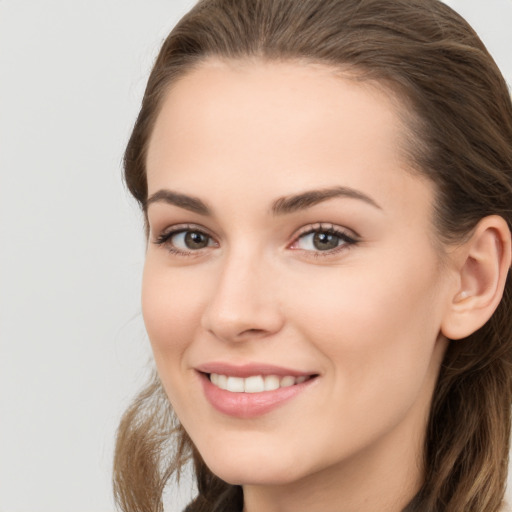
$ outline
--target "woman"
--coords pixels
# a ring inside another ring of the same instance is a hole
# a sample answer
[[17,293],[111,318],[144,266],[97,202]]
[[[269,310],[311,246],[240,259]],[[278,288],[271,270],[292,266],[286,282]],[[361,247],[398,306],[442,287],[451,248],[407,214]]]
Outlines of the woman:
[[165,42],[153,69],[125,157],[126,182],[145,213],[148,243],[143,282],[143,314],[159,374],[124,416],[119,430],[115,461],[115,491],[122,511],[161,510],[164,484],[193,457],[199,495],[186,511],[469,511],[502,511],[510,431],[512,315],[510,282],[512,206],[512,107],[506,84],[474,30],[451,9],[435,0],[202,0],[177,25]]

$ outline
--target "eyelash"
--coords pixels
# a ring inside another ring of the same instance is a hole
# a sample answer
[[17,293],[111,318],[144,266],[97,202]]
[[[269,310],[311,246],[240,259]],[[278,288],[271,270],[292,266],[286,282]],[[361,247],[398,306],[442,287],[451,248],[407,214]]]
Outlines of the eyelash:
[[[340,241],[339,245],[332,249],[323,251],[319,250],[314,251],[301,249],[291,249],[301,251],[308,254],[308,257],[318,258],[332,256],[359,243],[359,236],[350,234],[345,230],[338,228],[331,224],[325,224],[319,223],[314,225],[304,227],[295,235],[292,243],[287,246],[289,248],[296,244],[300,239],[314,233],[320,233],[337,237]],[[173,237],[181,233],[191,232],[200,234],[213,241],[213,237],[197,225],[179,225],[168,231],[164,232],[157,236],[154,241],[155,245],[164,246],[171,254],[184,257],[195,257],[201,254],[201,249],[186,251],[175,247],[169,242]]]
[[[300,239],[314,233],[320,233],[337,237],[340,241],[339,245],[332,249],[323,251],[319,250],[314,251],[306,250],[302,250],[303,252],[308,254],[309,257],[318,258],[333,256],[342,251],[348,250],[349,248],[358,244],[359,242],[359,236],[355,234],[351,234],[346,230],[330,224],[319,223],[314,225],[304,227],[295,235],[294,240],[288,247],[295,245]],[[293,249],[297,251],[302,249]]]
[[174,228],[169,231],[165,231],[159,235],[157,237],[154,242],[156,245],[163,246],[173,255],[188,257],[193,257],[198,256],[201,251],[199,250],[189,250],[187,251],[174,247],[170,242],[173,236],[182,233],[191,232],[200,234],[212,239],[214,238],[198,226],[186,224],[188,225],[182,225],[174,226]]

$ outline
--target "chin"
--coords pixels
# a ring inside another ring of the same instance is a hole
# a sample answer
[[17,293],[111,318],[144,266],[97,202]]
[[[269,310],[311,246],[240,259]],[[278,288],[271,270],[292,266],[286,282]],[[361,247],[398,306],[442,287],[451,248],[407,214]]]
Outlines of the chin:
[[213,466],[209,468],[213,473],[224,481],[232,485],[239,485],[243,486],[252,485],[256,486],[271,485],[286,485],[301,479],[290,472],[287,472],[286,469],[282,470],[274,471],[268,468],[256,467],[255,466],[242,468],[238,466],[231,467],[223,465],[222,467]]
[[232,452],[227,456],[226,452],[222,455],[211,456],[203,458],[210,471],[227,483],[234,485],[285,485],[298,480],[302,477],[301,472],[292,458],[287,461],[282,458],[276,460],[275,453],[265,457],[260,451],[259,456],[255,455],[250,457]]

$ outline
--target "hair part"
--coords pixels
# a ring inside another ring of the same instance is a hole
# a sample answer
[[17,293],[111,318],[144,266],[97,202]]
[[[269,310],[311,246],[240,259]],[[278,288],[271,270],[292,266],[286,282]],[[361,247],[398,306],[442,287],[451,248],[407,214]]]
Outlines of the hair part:
[[[124,161],[126,185],[143,209],[147,198],[146,159],[151,134],[165,96],[175,82],[209,59],[313,62],[353,73],[356,79],[382,84],[404,107],[408,135],[406,150],[413,170],[436,185],[435,223],[440,240],[449,244],[459,242],[472,231],[480,219],[492,214],[502,216],[512,228],[512,107],[509,90],[494,61],[472,28],[454,10],[437,0],[201,0],[176,26],[164,43],[151,72],[139,114],[125,152]],[[512,283],[509,275],[501,303],[490,321],[468,338],[450,343],[441,368],[433,399],[424,449],[425,483],[407,510],[429,512],[471,510],[497,512],[503,499],[507,472],[512,391]],[[166,482],[191,457],[194,463],[199,494],[189,511],[240,510],[241,489],[224,483],[209,471],[174,415],[156,376],[126,413],[119,428],[116,449],[114,480],[118,503],[124,512],[163,511],[162,494]]]

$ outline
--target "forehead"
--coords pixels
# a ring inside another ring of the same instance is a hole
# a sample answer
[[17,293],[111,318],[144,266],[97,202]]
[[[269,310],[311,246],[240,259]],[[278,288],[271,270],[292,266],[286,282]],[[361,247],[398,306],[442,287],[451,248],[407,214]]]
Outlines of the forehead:
[[163,103],[150,141],[147,158],[148,186],[150,195],[161,187],[187,189],[207,186],[211,189],[219,183],[238,184],[248,190],[267,190],[269,194],[290,193],[313,187],[347,185],[380,195],[397,196],[400,188],[409,186],[412,175],[403,151],[406,131],[395,97],[383,87],[358,80],[326,66],[291,62],[236,61],[226,62],[212,60],[202,64],[173,85]]

